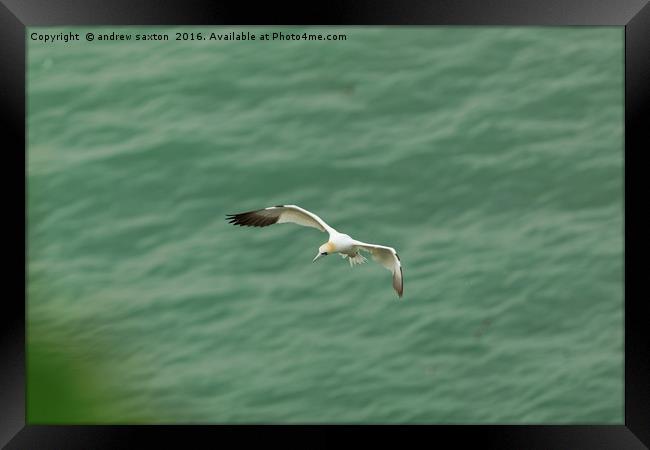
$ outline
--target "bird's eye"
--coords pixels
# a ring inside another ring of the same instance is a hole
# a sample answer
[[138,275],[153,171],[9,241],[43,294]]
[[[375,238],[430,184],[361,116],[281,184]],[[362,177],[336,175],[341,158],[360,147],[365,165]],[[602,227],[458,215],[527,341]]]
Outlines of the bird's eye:
[[329,254],[326,252],[322,252],[321,255],[326,256]]

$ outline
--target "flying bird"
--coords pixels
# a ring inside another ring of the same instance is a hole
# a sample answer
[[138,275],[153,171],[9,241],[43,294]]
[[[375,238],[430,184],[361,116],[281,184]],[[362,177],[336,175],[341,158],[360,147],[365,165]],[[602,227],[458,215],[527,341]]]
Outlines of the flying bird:
[[231,224],[241,226],[264,227],[279,223],[291,223],[314,228],[329,234],[329,240],[320,246],[317,254],[313,262],[330,254],[339,253],[344,259],[348,259],[350,266],[366,262],[366,258],[360,254],[360,250],[370,253],[373,259],[392,272],[393,287],[401,299],[403,292],[403,280],[401,262],[394,248],[380,245],[370,244],[355,240],[348,235],[339,232],[330,226],[317,215],[295,205],[279,205],[257,210],[227,215],[226,219]]

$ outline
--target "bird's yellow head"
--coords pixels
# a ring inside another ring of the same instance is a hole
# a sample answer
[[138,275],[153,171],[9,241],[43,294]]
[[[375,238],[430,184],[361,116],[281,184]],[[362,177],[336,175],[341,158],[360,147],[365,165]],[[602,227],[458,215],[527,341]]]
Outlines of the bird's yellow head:
[[332,253],[336,250],[334,246],[331,242],[327,242],[319,247],[319,249],[318,253],[314,259],[313,262],[322,257]]

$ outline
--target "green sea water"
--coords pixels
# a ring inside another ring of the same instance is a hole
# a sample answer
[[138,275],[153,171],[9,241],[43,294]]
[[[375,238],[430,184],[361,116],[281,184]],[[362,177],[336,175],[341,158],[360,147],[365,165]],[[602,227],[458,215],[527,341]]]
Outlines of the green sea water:
[[[28,423],[623,423],[623,29],[619,27],[521,27],[187,28],[29,28],[27,37],[28,135],[27,167],[28,273]],[[402,260],[405,286],[401,301],[391,287],[390,273],[372,261],[352,269],[338,255],[310,263],[327,236],[313,229],[284,224],[261,229],[232,227],[224,215],[279,204],[297,204],[318,214],[337,229],[363,241],[395,246]],[[231,31],[346,34],[345,41],[175,41],[176,32],[222,33]],[[152,33],[167,33],[170,41],[86,41],[85,33]],[[80,33],[81,41],[32,41],[30,33],[55,34]]]

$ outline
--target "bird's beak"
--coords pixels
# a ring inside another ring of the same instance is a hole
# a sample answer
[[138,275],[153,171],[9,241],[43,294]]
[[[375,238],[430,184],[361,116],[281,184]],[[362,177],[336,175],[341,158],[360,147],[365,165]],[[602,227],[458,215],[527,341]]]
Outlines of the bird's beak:
[[313,260],[312,262],[314,262],[323,256],[320,252],[319,252]]

